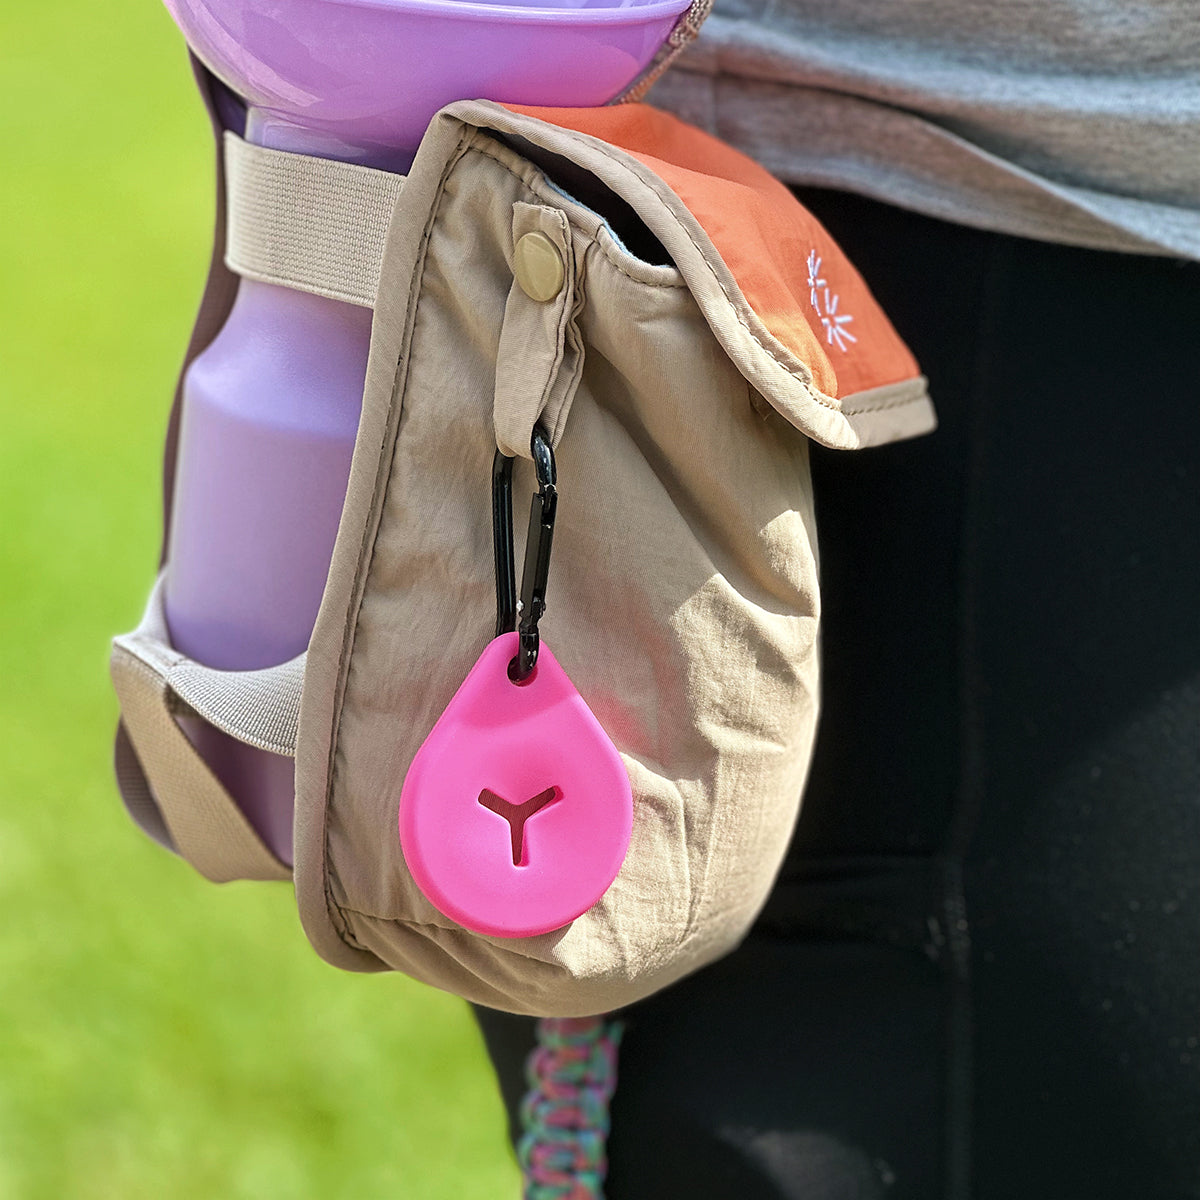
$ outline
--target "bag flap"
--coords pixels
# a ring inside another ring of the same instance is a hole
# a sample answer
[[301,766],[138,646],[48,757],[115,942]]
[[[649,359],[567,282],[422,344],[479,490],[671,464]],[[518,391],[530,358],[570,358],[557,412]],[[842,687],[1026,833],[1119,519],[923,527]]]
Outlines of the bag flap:
[[436,117],[419,154],[445,154],[443,137],[464,124],[514,138],[585,169],[625,202],[667,250],[688,285],[720,344],[745,377],[788,421],[816,441],[836,449],[876,445],[929,432],[937,422],[919,366],[838,244],[780,182],[743,154],[676,118],[641,103],[581,109],[504,106],[487,101],[465,101],[452,104]]

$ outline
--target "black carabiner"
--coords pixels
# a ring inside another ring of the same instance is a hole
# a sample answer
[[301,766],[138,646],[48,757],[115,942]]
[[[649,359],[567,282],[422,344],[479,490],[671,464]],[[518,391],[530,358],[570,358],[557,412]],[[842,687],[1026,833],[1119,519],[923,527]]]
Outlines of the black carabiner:
[[493,538],[497,607],[496,637],[516,629],[519,634],[519,652],[509,670],[510,678],[519,683],[529,679],[536,664],[539,648],[538,623],[545,611],[545,599],[557,504],[556,468],[552,449],[541,430],[535,426],[531,440],[531,449],[538,489],[532,498],[519,602],[516,587],[512,508],[512,481],[513,459],[497,450],[493,464]]

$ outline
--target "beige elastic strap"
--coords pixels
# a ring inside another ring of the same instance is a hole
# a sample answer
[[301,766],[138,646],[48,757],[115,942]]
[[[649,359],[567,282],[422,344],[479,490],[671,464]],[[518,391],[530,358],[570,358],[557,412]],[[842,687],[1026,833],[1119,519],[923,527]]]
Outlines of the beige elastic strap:
[[383,252],[390,217],[405,177],[381,170],[255,146],[227,131],[224,135],[227,214],[226,265],[240,276],[288,287],[366,307],[374,307]]
[[305,657],[261,671],[224,672],[201,666],[172,649],[168,643],[160,577],[138,630],[114,639],[110,669],[121,706],[123,725],[176,849],[206,877],[217,882],[243,878],[269,880],[290,878],[290,869],[269,850],[179,726],[177,716],[198,715],[239,740],[279,754],[293,754]]

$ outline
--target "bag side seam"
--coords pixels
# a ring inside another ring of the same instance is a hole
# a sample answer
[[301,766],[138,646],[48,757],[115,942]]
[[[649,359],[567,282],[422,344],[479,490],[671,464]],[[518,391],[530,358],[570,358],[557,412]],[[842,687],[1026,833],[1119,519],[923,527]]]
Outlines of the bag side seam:
[[454,148],[448,156],[437,185],[435,202],[431,207],[422,231],[418,266],[412,277],[405,314],[405,330],[390,392],[389,419],[376,457],[377,471],[372,491],[370,516],[363,529],[352,587],[352,602],[347,608],[337,667],[337,691],[327,764],[325,794],[322,806],[321,859],[322,885],[328,910],[339,935],[352,947],[379,958],[357,941],[350,929],[345,915],[355,910],[342,908],[334,897],[329,869],[329,812],[332,803],[341,718],[349,669],[366,582],[374,556],[380,515],[391,479],[390,468],[385,470],[383,460],[389,447],[394,448],[403,411],[403,390],[407,377],[410,346],[432,231],[444,201],[446,184],[451,173],[469,150],[472,130],[464,127]]

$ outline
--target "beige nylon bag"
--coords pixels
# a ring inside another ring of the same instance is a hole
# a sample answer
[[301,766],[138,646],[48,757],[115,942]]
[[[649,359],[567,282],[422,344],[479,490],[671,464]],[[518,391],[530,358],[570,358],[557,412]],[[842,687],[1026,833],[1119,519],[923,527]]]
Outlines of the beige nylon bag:
[[[375,315],[361,426],[330,575],[306,659],[268,672],[215,673],[172,654],[155,603],[140,630],[116,641],[113,665],[129,740],[122,782],[128,798],[161,812],[178,848],[212,878],[285,875],[211,775],[169,731],[179,713],[198,714],[249,742],[296,754],[295,887],[306,934],[327,961],[354,970],[396,969],[487,1006],[536,1015],[573,1016],[615,1010],[726,954],[743,937],[769,892],[796,819],[817,719],[819,595],[808,439],[847,449],[927,432],[934,422],[922,377],[861,281],[819,225],[764,171],[711,138],[641,104],[597,110],[516,110],[481,101],[454,104],[434,120],[407,180],[251,147],[226,134],[230,190],[228,264],[241,274],[373,304]],[[413,756],[492,635],[495,616],[490,480],[495,449],[519,456],[516,495],[533,491],[528,444],[538,422],[556,449],[560,496],[543,637],[621,754],[635,795],[631,848],[615,881],[595,906],[563,929],[513,940],[471,933],[438,911],[413,883],[396,833],[400,789]]]

